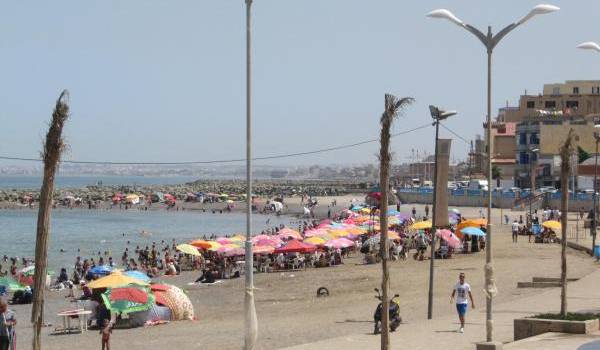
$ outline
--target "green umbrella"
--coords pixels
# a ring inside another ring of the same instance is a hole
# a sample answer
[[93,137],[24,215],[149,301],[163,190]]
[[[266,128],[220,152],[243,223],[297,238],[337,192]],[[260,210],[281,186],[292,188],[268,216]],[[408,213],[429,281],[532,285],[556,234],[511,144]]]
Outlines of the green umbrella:
[[13,279],[9,277],[0,277],[0,286],[4,286],[7,290],[12,292],[21,290],[25,290],[26,287],[22,285]]
[[130,285],[128,286],[108,289],[102,296],[104,303],[109,310],[117,313],[124,314],[135,312],[144,311],[150,309],[155,302],[155,297],[146,287]]

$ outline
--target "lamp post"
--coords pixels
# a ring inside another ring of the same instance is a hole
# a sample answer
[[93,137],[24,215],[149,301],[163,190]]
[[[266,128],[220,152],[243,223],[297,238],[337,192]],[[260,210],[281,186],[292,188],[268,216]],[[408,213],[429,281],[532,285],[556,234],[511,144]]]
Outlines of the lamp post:
[[462,21],[451,12],[445,9],[434,10],[427,15],[428,17],[446,19],[475,35],[483,44],[486,48],[487,54],[487,131],[487,152],[488,156],[487,163],[488,196],[487,201],[487,213],[486,264],[485,275],[487,296],[486,301],[486,338],[488,342],[492,341],[493,324],[492,317],[492,296],[494,288],[492,280],[493,271],[492,258],[492,229],[491,220],[492,194],[490,189],[492,180],[491,167],[491,156],[492,152],[491,145],[491,70],[493,50],[496,46],[507,34],[520,25],[537,15],[550,13],[559,10],[555,5],[536,5],[528,14],[516,22],[507,26],[495,35],[493,35],[491,26],[488,26],[487,36],[474,27]]
[[438,150],[439,128],[440,122],[445,119],[456,114],[456,111],[444,111],[432,105],[429,106],[431,116],[434,120],[432,124],[436,127],[435,139],[434,172],[433,179],[434,183],[432,216],[432,233],[431,248],[430,271],[429,281],[428,304],[428,319],[432,319],[433,297],[434,265],[435,255],[435,244],[436,222],[436,215],[438,207],[437,202],[437,191],[440,185],[438,182]]
[[[598,147],[600,140],[600,132],[594,132],[594,136],[596,143],[595,161],[594,176],[594,182],[593,189],[594,187],[593,204],[593,217],[591,225],[592,243],[592,255],[596,252],[594,252],[596,241],[596,235],[597,221],[598,209],[597,211],[598,203],[598,190],[597,179],[598,173],[597,169],[598,165]],[[600,52],[600,45],[594,42],[585,42],[578,45],[577,48],[587,50],[591,50],[595,51]],[[595,123],[594,127],[599,129],[600,124]]]
[[[598,212],[597,213],[598,200],[598,190],[597,179],[598,173],[597,169],[598,165],[598,150],[600,139],[600,132],[594,132],[594,136],[596,143],[595,155],[594,180],[594,184],[593,211],[592,234],[592,255],[596,252],[594,252],[596,241],[597,218]],[[595,126],[598,127],[598,125]]]
[[535,176],[533,172],[533,156],[534,154],[539,152],[539,148],[534,148],[536,149],[530,149],[529,152],[529,164],[530,172],[529,170],[530,180],[530,186],[531,190],[529,198],[529,229],[531,233],[532,227],[533,218],[532,215],[532,205],[533,197],[535,193]]
[[257,337],[257,319],[254,298],[253,271],[252,234],[252,133],[252,118],[251,69],[252,65],[251,54],[251,27],[251,10],[252,0],[245,0],[246,6],[246,110],[246,180],[247,184],[246,201],[246,231],[245,254],[245,296],[244,300],[245,314],[245,323],[244,350],[253,350],[255,346]]

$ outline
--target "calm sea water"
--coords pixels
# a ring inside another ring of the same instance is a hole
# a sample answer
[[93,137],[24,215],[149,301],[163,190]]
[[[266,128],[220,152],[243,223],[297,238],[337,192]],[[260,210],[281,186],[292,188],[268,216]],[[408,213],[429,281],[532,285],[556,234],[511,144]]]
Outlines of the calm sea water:
[[[91,185],[96,185],[101,182],[104,185],[160,185],[167,184],[172,185],[177,184],[181,184],[197,180],[199,178],[192,176],[121,176],[99,175],[78,175],[76,176],[57,176],[55,184],[55,188],[80,188]],[[40,189],[42,181],[42,176],[26,175],[21,176],[9,175],[0,175],[0,189]]]
[[[216,214],[187,211],[140,211],[136,210],[110,211],[56,209],[52,211],[51,236],[49,247],[49,266],[56,271],[61,267],[71,268],[77,255],[77,249],[81,250],[81,257],[95,257],[96,262],[98,252],[110,251],[115,261],[119,262],[129,239],[129,251],[134,250],[136,245],[145,246],[163,240],[170,243],[174,237],[180,244],[209,234],[225,235],[245,232],[245,213]],[[21,209],[23,210],[0,210],[0,255],[34,257],[35,237],[37,217],[37,210]],[[259,232],[268,227],[281,224],[290,225],[294,219],[289,217],[273,217],[255,214],[254,219],[253,231]],[[144,237],[140,234],[142,230],[152,233],[151,237]]]

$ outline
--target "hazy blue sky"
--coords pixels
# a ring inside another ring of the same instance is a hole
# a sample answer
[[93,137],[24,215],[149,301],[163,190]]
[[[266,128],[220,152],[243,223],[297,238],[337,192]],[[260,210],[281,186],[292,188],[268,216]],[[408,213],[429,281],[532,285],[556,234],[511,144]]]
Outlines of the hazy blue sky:
[[[0,4],[0,155],[37,156],[54,101],[63,87],[71,91],[72,116],[65,131],[71,150],[66,159],[137,161],[175,161],[238,158],[244,155],[245,119],[245,47],[244,0],[164,1],[136,0],[120,1],[5,1]],[[451,23],[424,17],[430,10],[441,7],[452,9],[457,16],[483,30],[489,23],[497,30],[526,14],[538,1],[421,0],[417,1],[379,0],[367,1],[345,0],[254,0],[255,154],[260,155],[302,151],[378,137],[378,122],[385,92],[414,97],[417,101],[395,127],[396,132],[429,122],[428,104],[435,104],[461,112],[446,124],[469,139],[481,133],[485,106],[485,50],[476,38]],[[600,55],[574,49],[579,42],[600,39],[600,1],[548,1],[562,8],[558,13],[537,17],[509,35],[496,49],[494,69],[494,108],[515,103],[526,88],[531,94],[540,92],[544,83],[575,79],[600,79]],[[376,143],[349,150],[280,161],[269,164],[360,163],[375,162]],[[428,128],[393,140],[396,160],[409,156],[411,148],[433,150],[434,129]],[[467,145],[456,139],[453,146],[455,157],[465,158]]]

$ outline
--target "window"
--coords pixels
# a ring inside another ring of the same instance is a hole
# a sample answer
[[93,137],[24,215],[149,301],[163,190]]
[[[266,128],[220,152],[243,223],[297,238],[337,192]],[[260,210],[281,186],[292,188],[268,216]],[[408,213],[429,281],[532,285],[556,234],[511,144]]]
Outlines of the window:
[[520,152],[519,157],[519,164],[529,164],[529,154],[526,152]]
[[560,88],[558,87],[553,87],[553,89],[552,94],[555,95],[560,95]]
[[526,145],[527,143],[527,134],[525,133],[520,133],[519,136],[519,144],[522,145]]
[[535,101],[527,101],[526,106],[529,109],[535,108]]
[[566,101],[566,107],[568,108],[572,108],[577,109],[579,105],[578,101],[574,101],[572,100],[570,101]]
[[532,144],[536,144],[535,145],[539,144],[539,139],[537,133],[531,133],[529,138],[530,142],[528,143]]
[[573,87],[573,94],[579,94],[579,87]]
[[545,108],[556,108],[556,101],[552,100],[548,100],[550,101],[545,101]]
[[597,87],[592,87],[592,94],[600,94],[600,86],[595,86]]

